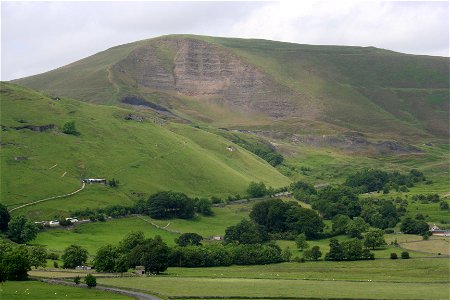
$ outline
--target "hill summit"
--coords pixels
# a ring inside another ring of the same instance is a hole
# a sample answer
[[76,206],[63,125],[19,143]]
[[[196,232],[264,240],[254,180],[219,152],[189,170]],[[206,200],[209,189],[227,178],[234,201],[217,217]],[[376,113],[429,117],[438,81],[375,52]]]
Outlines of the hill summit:
[[418,138],[446,138],[449,133],[448,121],[449,105],[449,58],[408,55],[371,47],[313,46],[262,40],[225,38],[185,35],[169,35],[118,46],[49,72],[17,80],[15,83],[39,90],[55,96],[65,96],[96,104],[125,105],[150,109],[177,119],[192,122],[201,122],[224,128],[246,130],[309,134],[315,136],[356,132],[378,138],[414,140]]

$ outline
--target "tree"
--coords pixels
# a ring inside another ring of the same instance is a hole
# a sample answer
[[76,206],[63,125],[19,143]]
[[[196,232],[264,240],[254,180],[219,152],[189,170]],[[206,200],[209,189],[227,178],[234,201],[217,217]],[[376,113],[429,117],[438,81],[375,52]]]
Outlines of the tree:
[[119,184],[119,180],[115,180],[113,177],[112,180],[109,180],[108,183],[109,186],[115,188],[116,186],[117,188]]
[[384,234],[383,230],[379,229],[370,229],[366,234],[364,237],[364,246],[368,248],[372,248],[373,250],[377,247],[380,247],[386,245],[386,243],[384,239]]
[[343,215],[339,214],[332,218],[332,232],[337,235],[345,233],[348,225],[351,221],[350,217]]
[[127,254],[119,254],[115,261],[115,268],[114,272],[123,273],[128,271],[128,267],[129,267],[128,263],[128,259],[126,255]]
[[4,232],[6,231],[8,227],[8,223],[10,220],[10,215],[6,207],[6,206],[1,203],[0,204],[0,231]]
[[65,249],[63,254],[61,257],[63,261],[63,268],[75,268],[76,266],[80,266],[85,264],[87,260],[88,255],[88,251],[80,246],[76,245],[70,245]]
[[254,182],[250,182],[250,183],[247,189],[247,193],[252,197],[257,198],[265,196],[267,193],[267,189],[264,183],[262,182],[258,183]]
[[300,233],[295,240],[296,245],[299,250],[300,248],[300,251],[304,251],[303,250],[308,248],[309,246],[309,245],[306,240],[306,235],[304,233]]
[[12,218],[8,224],[7,236],[13,241],[20,244],[25,243],[36,238],[37,234],[39,230],[36,224],[33,223],[21,215],[22,216],[16,216]]
[[439,205],[440,209],[443,210],[449,209],[449,205],[448,202],[444,201],[441,201]]
[[342,242],[341,245],[344,255],[344,259],[347,260],[351,261],[355,260],[374,259],[374,255],[367,249],[363,249],[363,243],[361,240],[357,239],[350,239],[352,240],[347,240]]
[[31,266],[28,251],[26,247],[22,245],[17,247],[3,246],[0,252],[0,259],[1,257],[0,266],[0,271],[2,279],[17,281],[26,280],[28,277],[27,271],[31,270]]
[[79,284],[81,280],[80,276],[76,276],[75,278],[74,276],[74,282],[77,286]]
[[175,239],[176,244],[182,247],[188,246],[190,245],[197,246],[201,245],[201,242],[203,238],[201,235],[194,233],[183,233],[181,236]]
[[398,257],[396,253],[391,253],[390,255],[390,259],[397,259]]
[[224,239],[225,243],[229,243],[236,242],[240,244],[257,244],[262,243],[269,240],[268,234],[264,231],[263,227],[253,222],[246,219],[244,219],[236,225],[228,227],[225,231]]
[[89,288],[95,287],[97,285],[95,276],[94,276],[91,274],[87,274],[84,280],[86,284]]
[[193,200],[188,197],[184,194],[175,192],[165,191],[154,194],[150,196],[147,202],[146,211],[149,216],[156,219],[175,218],[190,219],[195,216],[195,208]]
[[29,254],[30,262],[31,266],[34,266],[36,270],[39,266],[46,267],[47,251],[44,247],[40,246],[34,246],[30,248],[29,249]]
[[128,253],[135,247],[144,243],[145,239],[144,233],[141,231],[133,231],[129,233],[119,242],[119,252],[124,253]]
[[114,272],[116,268],[116,260],[119,254],[117,248],[111,245],[112,244],[108,244],[103,246],[102,246],[98,249],[93,263],[96,270],[100,272]]
[[63,125],[62,132],[66,134],[75,135],[79,135],[79,132],[76,130],[75,121],[71,121],[67,122]]
[[429,230],[429,225],[423,220],[417,220],[413,219],[410,217],[406,217],[403,221],[400,226],[400,230],[404,233],[411,234],[418,234],[422,235],[426,234]]
[[351,237],[360,238],[362,237],[362,233],[368,230],[369,226],[368,225],[363,219],[359,217],[356,217],[348,223],[346,230],[346,234],[347,234]]
[[337,239],[333,238],[330,240],[329,247],[330,245],[330,250],[325,256],[325,260],[338,261],[344,260],[345,259],[345,255],[342,247]]
[[285,202],[279,199],[268,199],[266,200],[260,201],[254,205],[250,214],[251,219],[258,224],[264,227],[266,232],[275,233],[280,233],[289,232],[295,235],[297,235],[304,232],[307,238],[314,238],[324,229],[324,223],[318,213],[310,209],[303,208],[296,202]]
[[401,254],[401,258],[404,259],[409,259],[410,257],[409,252],[405,251],[404,250]]
[[194,198],[195,210],[195,211],[202,214],[206,216],[210,216],[214,215],[214,212],[212,210],[212,202],[209,200],[205,198],[199,198],[201,199],[196,198],[195,200]]
[[164,243],[158,234],[154,239],[147,239],[143,244],[139,245],[132,250],[129,254],[129,263],[134,266],[141,265],[145,267],[145,272],[147,273],[158,274],[166,270],[169,264],[169,258],[170,248]]
[[320,247],[318,246],[314,246],[309,250],[305,250],[304,253],[304,258],[309,260],[311,259],[316,261],[322,256],[322,252],[320,251]]

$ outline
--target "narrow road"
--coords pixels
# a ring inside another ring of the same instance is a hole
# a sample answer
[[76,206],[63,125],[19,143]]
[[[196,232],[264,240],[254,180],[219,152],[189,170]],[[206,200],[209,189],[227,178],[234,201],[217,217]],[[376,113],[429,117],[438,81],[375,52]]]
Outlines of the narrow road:
[[[155,296],[140,292],[139,292],[128,290],[121,289],[112,287],[102,286],[97,285],[94,289],[100,290],[107,291],[135,298],[135,299],[144,300],[162,300],[162,299]],[[51,284],[56,284],[60,285],[71,286],[81,288],[87,288],[89,287],[85,284],[80,284],[76,285],[75,283],[62,280],[52,279],[39,279],[40,281],[45,282]]]
[[69,196],[76,194],[81,191],[85,188],[85,184],[83,181],[81,188],[73,192],[67,194],[56,196],[51,197],[43,199],[29,203],[16,207],[10,210],[9,211],[9,212],[29,206],[46,201],[52,200],[54,199],[61,198]]

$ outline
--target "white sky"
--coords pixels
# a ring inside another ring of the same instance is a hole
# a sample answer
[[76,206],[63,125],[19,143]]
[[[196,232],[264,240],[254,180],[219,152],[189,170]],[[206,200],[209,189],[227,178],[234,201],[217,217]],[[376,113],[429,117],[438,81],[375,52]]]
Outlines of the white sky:
[[445,56],[449,56],[449,1],[380,2],[376,1],[328,1],[299,0],[275,2],[243,2],[239,1],[227,2],[151,2],[147,1],[133,2],[49,2],[1,1],[1,80],[9,80],[45,72],[117,45],[167,34],[184,33],[231,37],[260,38],[306,44],[374,46],[406,53]]

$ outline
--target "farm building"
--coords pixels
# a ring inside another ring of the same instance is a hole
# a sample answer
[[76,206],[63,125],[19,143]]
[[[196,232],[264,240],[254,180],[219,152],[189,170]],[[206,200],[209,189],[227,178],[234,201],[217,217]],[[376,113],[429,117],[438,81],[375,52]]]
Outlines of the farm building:
[[435,236],[450,236],[450,230],[442,230],[434,224],[430,229],[430,232]]
[[135,274],[143,276],[141,275],[145,275],[145,267],[143,266],[136,266],[135,269]]
[[92,184],[107,184],[106,179],[92,178],[85,178],[81,180],[83,181],[81,182]]

